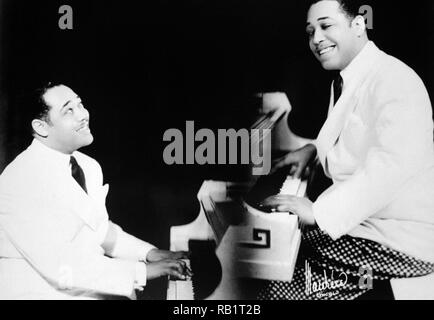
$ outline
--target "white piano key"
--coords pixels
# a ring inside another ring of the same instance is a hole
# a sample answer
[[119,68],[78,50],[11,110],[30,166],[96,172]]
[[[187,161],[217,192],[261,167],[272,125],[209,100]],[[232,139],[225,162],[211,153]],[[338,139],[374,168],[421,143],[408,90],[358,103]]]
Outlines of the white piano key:
[[[169,280],[167,294],[167,300],[194,300],[193,284],[191,279],[186,279],[188,280]],[[191,269],[190,262],[191,261],[187,259],[183,259],[183,261],[185,261],[188,268]]]
[[298,194],[298,190],[300,186],[301,182],[301,179],[297,178],[294,178],[290,176],[288,176],[282,186],[279,193],[281,195],[296,195]]

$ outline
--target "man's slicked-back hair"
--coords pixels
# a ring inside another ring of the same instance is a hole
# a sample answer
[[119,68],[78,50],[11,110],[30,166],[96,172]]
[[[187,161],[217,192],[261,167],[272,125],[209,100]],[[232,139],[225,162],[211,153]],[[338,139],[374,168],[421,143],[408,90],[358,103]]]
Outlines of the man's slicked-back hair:
[[334,1],[338,2],[343,13],[346,14],[352,21],[356,16],[360,15],[359,11],[361,6],[365,4],[366,0],[365,1],[361,0],[308,0],[306,13],[309,10],[312,5],[321,1]]
[[38,119],[42,120],[49,121],[48,117],[48,113],[50,109],[50,108],[47,104],[44,98],[45,93],[50,89],[61,85],[60,83],[50,82],[49,82],[43,86],[36,89],[32,92],[32,100],[33,118],[31,119]]
[[27,109],[26,115],[26,127],[30,126],[31,133],[34,134],[34,130],[32,129],[31,122],[36,119],[43,120],[50,124],[50,120],[48,116],[48,112],[50,111],[50,106],[46,102],[44,98],[45,93],[52,88],[62,85],[61,83],[55,82],[48,82],[42,86],[35,89],[28,93],[25,104],[25,108]]

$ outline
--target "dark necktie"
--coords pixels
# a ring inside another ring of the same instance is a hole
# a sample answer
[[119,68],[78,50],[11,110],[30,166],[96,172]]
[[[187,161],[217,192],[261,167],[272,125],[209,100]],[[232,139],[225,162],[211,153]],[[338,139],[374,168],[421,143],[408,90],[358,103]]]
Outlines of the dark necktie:
[[334,105],[336,105],[336,103],[340,97],[342,92],[343,84],[343,80],[339,72],[334,79],[333,83],[334,97]]
[[72,155],[70,159],[71,169],[71,173],[73,177],[82,188],[87,193],[86,185],[85,181],[85,177],[84,173],[82,169],[79,165],[76,160]]

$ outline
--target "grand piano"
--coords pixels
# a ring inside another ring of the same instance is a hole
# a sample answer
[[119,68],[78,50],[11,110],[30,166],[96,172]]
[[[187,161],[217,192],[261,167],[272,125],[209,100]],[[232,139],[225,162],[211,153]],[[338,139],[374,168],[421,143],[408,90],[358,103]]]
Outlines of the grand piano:
[[[261,206],[261,201],[270,195],[281,194],[291,194],[305,197],[309,180],[292,179],[285,170],[280,170],[273,174],[259,177],[253,175],[249,181],[242,182],[205,180],[197,195],[201,207],[199,215],[193,222],[182,226],[173,226],[170,231],[171,250],[189,250],[192,256],[187,262],[193,272],[193,277],[185,281],[169,280],[167,296],[167,300],[192,300],[196,299],[229,300],[255,299],[258,290],[265,280],[274,280],[291,281],[300,244],[301,232],[297,216],[288,213],[274,212]],[[270,129],[271,139],[262,138],[258,143],[267,143],[264,148],[287,151],[297,149],[311,141],[298,137],[289,130],[287,119],[292,107],[284,93],[269,93],[262,96],[262,109],[259,118],[251,127]]]
[[[283,169],[269,176],[255,177],[244,183],[225,181],[204,181],[197,195],[201,208],[199,215],[192,223],[182,226],[175,226],[170,229],[171,250],[192,250],[192,256],[189,262],[195,276],[186,281],[169,281],[167,299],[171,300],[216,299],[235,300],[256,299],[259,288],[264,285],[263,280],[291,280],[300,240],[300,229],[296,216],[285,213],[268,213],[266,208],[260,207],[260,203],[266,196],[282,193],[305,196],[307,192],[310,198],[315,198],[317,190],[308,187],[316,172],[312,170],[308,181],[292,180]],[[288,128],[287,119],[292,107],[284,93],[263,94],[262,115],[254,125],[272,129],[270,149],[288,151],[297,149],[312,141],[297,136]],[[434,273],[426,276],[413,278],[392,279],[391,284],[395,300],[434,300]],[[328,187],[324,184],[319,189]]]

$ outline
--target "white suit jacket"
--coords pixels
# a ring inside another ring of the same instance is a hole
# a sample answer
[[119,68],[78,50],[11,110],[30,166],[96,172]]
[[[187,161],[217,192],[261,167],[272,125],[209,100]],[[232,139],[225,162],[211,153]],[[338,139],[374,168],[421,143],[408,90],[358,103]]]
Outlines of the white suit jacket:
[[103,178],[101,168],[95,160],[79,152],[73,154],[85,173],[88,195],[84,191],[72,177],[69,162],[70,157],[47,147],[35,139],[26,151],[21,153],[5,170],[0,177],[0,299],[58,299],[81,298],[101,298],[107,295],[118,295],[133,297],[136,275],[137,261],[145,259],[148,252],[153,246],[123,232],[121,228],[109,222],[105,204],[108,185],[102,186]]
[[335,106],[331,97],[329,115],[316,140],[318,155],[327,175],[333,179],[333,185],[316,200],[313,206],[314,215],[318,225],[334,239],[346,234],[373,240],[392,248],[424,260],[434,262],[434,162],[432,110],[428,94],[423,83],[414,71],[397,59],[386,54],[378,49],[373,42],[369,42],[347,68],[341,72],[344,82],[343,93]]

